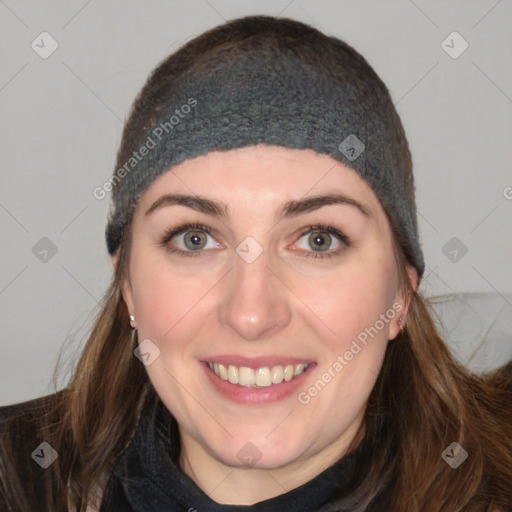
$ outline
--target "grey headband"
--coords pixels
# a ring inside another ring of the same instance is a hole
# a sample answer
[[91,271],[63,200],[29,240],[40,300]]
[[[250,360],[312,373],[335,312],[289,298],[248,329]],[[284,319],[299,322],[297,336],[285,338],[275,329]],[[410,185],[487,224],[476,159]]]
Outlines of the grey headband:
[[[113,205],[106,231],[106,240],[109,253],[113,255],[120,245],[124,229],[131,221],[134,210],[141,196],[157,177],[183,161],[217,150],[229,150],[263,143],[297,149],[310,149],[329,156],[355,170],[371,187],[387,213],[407,257],[416,268],[420,277],[424,271],[424,260],[418,237],[417,223],[411,172],[392,149],[397,147],[397,135],[389,127],[389,115],[395,116],[392,121],[401,125],[390,99],[384,102],[382,90],[375,94],[362,91],[348,79],[314,70],[294,57],[280,54],[271,58],[241,55],[211,61],[208,67],[203,65],[200,72],[190,69],[183,74],[168,92],[151,125],[140,137],[134,152],[125,162],[120,162],[112,177]],[[388,115],[387,124],[382,120]]]

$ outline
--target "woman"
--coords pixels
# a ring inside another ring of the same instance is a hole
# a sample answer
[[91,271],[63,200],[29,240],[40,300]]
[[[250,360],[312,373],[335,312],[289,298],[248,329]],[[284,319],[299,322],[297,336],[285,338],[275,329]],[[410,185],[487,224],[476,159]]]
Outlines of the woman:
[[116,272],[69,386],[51,396],[2,408],[0,485],[2,510],[201,511],[511,511],[512,455],[512,363],[485,377],[476,377],[455,362],[439,335],[417,289],[425,267],[418,239],[411,158],[402,126],[387,89],[366,61],[348,45],[296,21],[266,17],[249,17],[229,22],[196,38],[162,63],[149,77],[126,124],[114,174],[96,193],[112,190],[113,204],[105,239]]

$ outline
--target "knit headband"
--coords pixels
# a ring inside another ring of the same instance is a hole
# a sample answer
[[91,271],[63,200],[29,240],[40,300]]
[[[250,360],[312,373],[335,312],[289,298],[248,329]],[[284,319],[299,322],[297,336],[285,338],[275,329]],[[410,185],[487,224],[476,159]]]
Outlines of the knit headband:
[[424,271],[424,261],[419,241],[410,163],[403,162],[403,144],[396,135],[402,127],[387,90],[377,77],[379,90],[361,89],[361,84],[355,84],[348,71],[346,76],[313,68],[293,55],[276,51],[273,56],[254,54],[219,55],[181,73],[163,93],[156,115],[139,138],[133,153],[125,162],[120,162],[111,179],[113,203],[106,231],[106,240],[109,253],[114,254],[120,245],[124,228],[130,223],[136,206],[145,190],[161,175],[183,161],[217,150],[228,150],[262,144],[298,149],[310,149],[329,156],[354,170],[369,184],[384,208],[407,258],[416,268],[420,277]]

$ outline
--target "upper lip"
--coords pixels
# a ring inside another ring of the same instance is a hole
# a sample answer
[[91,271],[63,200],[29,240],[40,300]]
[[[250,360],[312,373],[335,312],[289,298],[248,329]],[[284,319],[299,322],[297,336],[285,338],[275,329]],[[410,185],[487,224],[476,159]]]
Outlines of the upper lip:
[[283,355],[262,356],[254,357],[248,357],[240,355],[216,355],[208,356],[201,360],[208,362],[224,364],[240,367],[258,368],[265,367],[271,367],[277,365],[283,365],[310,364],[314,362],[310,359],[299,358]]

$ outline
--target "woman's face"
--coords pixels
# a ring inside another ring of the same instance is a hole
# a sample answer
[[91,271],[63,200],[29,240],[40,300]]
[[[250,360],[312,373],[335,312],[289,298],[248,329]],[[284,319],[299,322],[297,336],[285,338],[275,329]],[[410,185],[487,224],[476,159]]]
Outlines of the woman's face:
[[[148,375],[157,393],[178,422],[185,456],[207,458],[232,467],[278,468],[303,461],[321,460],[325,466],[341,456],[360,425],[369,395],[380,370],[387,343],[399,333],[398,318],[405,314],[406,305],[400,294],[389,223],[373,191],[355,172],[333,159],[310,151],[258,145],[228,152],[215,152],[180,164],[158,178],[143,195],[134,215],[129,277],[122,290],[130,313],[136,317],[139,343],[143,343]],[[192,223],[202,227],[184,227]]]

